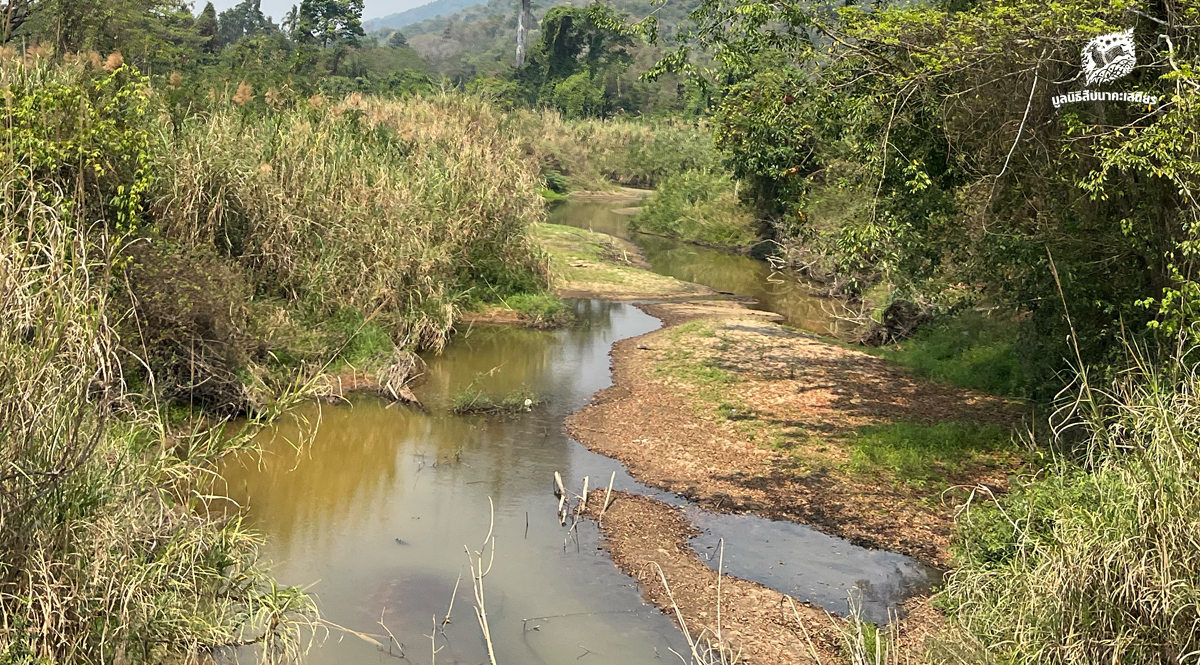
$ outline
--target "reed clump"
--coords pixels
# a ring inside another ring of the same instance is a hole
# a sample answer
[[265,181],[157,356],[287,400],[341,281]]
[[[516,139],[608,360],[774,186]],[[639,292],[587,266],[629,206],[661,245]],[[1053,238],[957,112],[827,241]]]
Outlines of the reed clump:
[[338,105],[299,108],[248,120],[230,108],[186,121],[175,136],[160,132],[157,166],[162,173],[152,210],[163,236],[184,246],[215,247],[244,270],[256,294],[304,303],[320,312],[348,306],[383,314],[400,346],[438,349],[446,343],[459,309],[469,297],[544,290],[547,267],[526,229],[544,216],[538,171],[517,140],[502,130],[503,117],[486,103],[466,97],[446,96],[387,101],[353,96]]
[[959,519],[961,536],[957,554],[962,566],[950,575],[943,601],[966,637],[940,649],[948,654],[986,652],[987,659],[1008,663],[1173,663],[1194,661],[1200,645],[1200,495],[1200,385],[1192,351],[1165,362],[1151,362],[1145,352],[1133,353],[1132,368],[1101,389],[1089,388],[1087,377],[1079,377],[1083,388],[1057,414],[1056,440],[1069,452],[1037,478],[1021,480],[999,501],[983,492]]
[[132,246],[149,236],[149,221],[141,212],[150,187],[148,105],[144,79],[112,57],[108,72],[89,72],[81,65],[54,68],[43,61],[0,61],[0,84],[8,94],[0,164],[0,371],[0,662],[80,663],[189,661],[223,647],[256,643],[264,660],[290,659],[300,651],[299,630],[316,618],[310,598],[297,589],[277,586],[258,562],[259,537],[213,503],[213,473],[223,454],[250,446],[253,425],[233,435],[212,424],[173,429],[163,417],[167,406],[134,389],[125,371],[130,362],[162,366],[139,345],[132,348],[122,334],[134,317],[124,280]]
[[[255,428],[313,390],[314,376],[347,362],[379,369],[388,389],[399,394],[420,368],[410,351],[445,345],[459,307],[470,299],[544,290],[547,264],[526,230],[543,216],[539,167],[501,115],[484,102],[452,95],[392,102],[360,97],[267,109],[252,99],[213,102],[202,115],[171,114],[140,73],[114,58],[105,69],[75,57],[70,63],[0,61],[0,81],[8,101],[0,155],[0,515],[0,662],[191,662],[223,649],[253,644],[262,660],[293,660],[318,619],[312,600],[299,589],[277,585],[257,559],[260,540],[222,500],[217,465],[229,453],[252,448]],[[230,417],[250,414],[233,432]]]

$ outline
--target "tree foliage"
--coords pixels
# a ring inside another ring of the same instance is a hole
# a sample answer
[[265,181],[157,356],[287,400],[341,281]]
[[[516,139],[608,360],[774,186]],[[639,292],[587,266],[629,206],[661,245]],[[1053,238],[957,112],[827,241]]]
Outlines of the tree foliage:
[[[1061,366],[1067,329],[1059,283],[1086,359],[1103,361],[1119,346],[1122,331],[1185,330],[1194,323],[1198,208],[1196,203],[1200,82],[1193,68],[1200,53],[1196,5],[1177,1],[1001,0],[863,6],[764,1],[706,0],[692,15],[694,27],[655,72],[680,71],[721,92],[716,133],[733,172],[750,182],[760,209],[772,216],[781,234],[800,237],[835,256],[843,269],[865,281],[885,276],[904,289],[931,294],[966,293],[1033,313],[1029,352],[1043,369]],[[1053,106],[1053,96],[1084,88],[1079,53],[1089,38],[1133,26],[1139,62],[1132,74],[1097,90],[1149,93],[1162,99],[1156,107],[1114,101]],[[853,192],[862,204],[819,216],[820,203],[832,190]],[[692,54],[699,49],[713,56],[712,67],[698,67]]]

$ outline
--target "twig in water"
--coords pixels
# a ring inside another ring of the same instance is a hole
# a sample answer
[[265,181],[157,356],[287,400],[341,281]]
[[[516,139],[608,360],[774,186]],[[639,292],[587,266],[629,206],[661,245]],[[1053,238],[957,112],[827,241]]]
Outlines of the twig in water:
[[[490,665],[497,665],[493,644],[490,635],[490,628],[488,624],[486,612],[484,586],[483,580],[490,571],[494,562],[495,542],[492,534],[494,529],[494,503],[489,495],[490,519],[489,529],[480,550],[473,553],[464,544],[464,549],[467,553],[472,575],[472,579],[476,604],[474,609],[487,646]],[[490,558],[486,570],[483,565],[483,554],[487,549],[490,542],[491,548]]]
[[560,473],[556,471],[554,476],[557,492],[560,499],[557,511],[560,521],[560,525],[565,525],[566,517],[566,512],[564,506],[568,496],[562,481]]
[[580,515],[586,508],[587,496],[588,491],[589,477],[585,476],[583,483],[583,488],[582,493],[579,497],[579,500],[576,511],[576,516]]
[[454,587],[447,612],[441,624],[443,627],[450,623],[450,618],[455,600],[456,596],[457,590],[461,581],[461,567]]
[[[396,639],[393,633],[384,622],[384,615],[386,611],[386,606],[381,609],[381,616],[378,622],[381,627],[387,632],[390,640],[388,648],[388,654],[399,658],[406,659],[403,643]],[[398,656],[392,653],[391,646],[392,642],[398,645],[400,652]]]
[[598,526],[602,526],[602,521],[610,500],[612,489],[615,479],[615,470],[610,477],[610,482],[607,489],[604,501],[598,520]]
[[436,635],[438,632],[438,627],[436,615],[432,616],[433,628],[431,634],[427,635],[431,641],[431,664],[436,665],[436,654],[446,647],[443,644],[443,647],[436,647]]

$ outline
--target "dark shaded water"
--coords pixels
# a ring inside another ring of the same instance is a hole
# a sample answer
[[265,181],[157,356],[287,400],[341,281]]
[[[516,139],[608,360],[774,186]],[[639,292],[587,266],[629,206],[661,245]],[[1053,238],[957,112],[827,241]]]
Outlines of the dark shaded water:
[[[488,659],[475,616],[464,545],[477,550],[489,527],[489,499],[495,510],[495,561],[485,582],[489,623],[500,663],[658,663],[687,647],[669,618],[642,602],[632,579],[620,573],[599,546],[595,525],[581,521],[577,545],[558,523],[551,487],[555,470],[577,491],[586,475],[592,487],[604,486],[616,471],[615,489],[656,494],[630,478],[618,462],[590,452],[563,433],[563,420],[610,383],[609,352],[614,341],[655,330],[660,323],[631,305],[596,301],[574,302],[580,324],[557,332],[479,326],[454,341],[443,354],[428,358],[428,375],[417,391],[428,411],[363,399],[350,406],[307,406],[263,438],[263,461],[247,459],[223,469],[233,499],[248,507],[248,521],[268,536],[266,555],[283,583],[311,585],[326,620],[385,639],[380,617],[404,645],[411,663],[431,662],[429,635],[435,617],[444,616],[459,573],[463,574],[450,626],[437,639],[437,663],[481,663]],[[706,533],[693,543],[702,554],[724,537],[726,571],[842,612],[851,588],[861,589],[868,615],[883,621],[888,606],[930,582],[930,573],[922,565],[895,553],[865,550],[798,525],[745,516],[712,515],[689,506],[688,515]],[[507,419],[453,416],[448,410],[455,395],[469,386],[498,398],[517,389],[533,390],[545,400],[530,413]],[[365,663],[392,660],[374,646],[353,636],[334,633],[308,659],[316,663]],[[655,494],[674,505],[686,505],[678,496]],[[305,432],[312,435],[306,446],[295,446]]]

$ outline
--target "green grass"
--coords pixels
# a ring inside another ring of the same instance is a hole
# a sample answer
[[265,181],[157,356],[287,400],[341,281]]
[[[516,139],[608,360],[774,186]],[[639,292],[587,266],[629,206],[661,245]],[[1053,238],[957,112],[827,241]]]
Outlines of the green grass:
[[865,349],[871,353],[910,368],[920,376],[998,395],[1024,397],[1029,391],[1031,378],[1019,355],[1016,342],[1019,325],[1014,321],[999,317],[989,317],[976,312],[965,312],[959,315],[941,320],[922,328],[911,338],[894,345]]
[[562,299],[548,292],[538,293],[519,293],[503,299],[503,304],[515,311],[531,324],[536,327],[561,325],[571,318],[571,313]]
[[949,484],[976,465],[989,462],[999,453],[1016,456],[1017,452],[1009,432],[995,425],[944,422],[931,425],[900,422],[862,427],[849,440],[852,452],[847,465],[851,471],[864,474],[883,474],[905,484],[921,489]]
[[696,292],[696,286],[634,266],[627,260],[629,252],[636,250],[611,236],[587,230],[562,225],[542,223],[535,226],[535,235],[550,258],[551,270],[556,281],[556,287],[572,290],[577,289],[616,296],[643,295],[647,297],[676,295]]
[[470,414],[503,415],[510,415],[529,411],[540,403],[540,398],[536,393],[523,389],[511,392],[497,400],[473,387],[469,387],[455,395],[451,409],[453,413],[461,415]]

